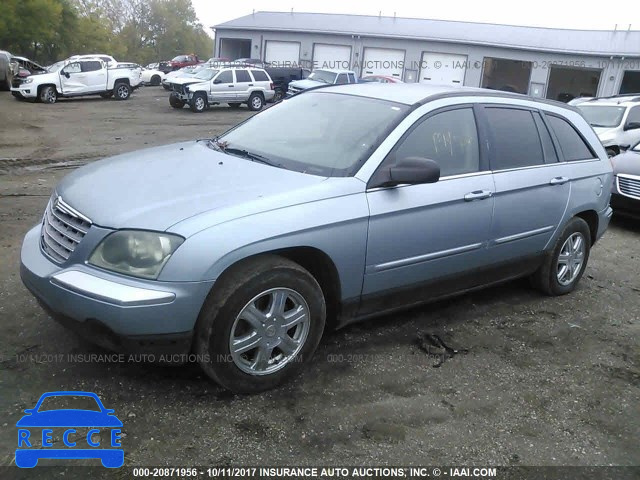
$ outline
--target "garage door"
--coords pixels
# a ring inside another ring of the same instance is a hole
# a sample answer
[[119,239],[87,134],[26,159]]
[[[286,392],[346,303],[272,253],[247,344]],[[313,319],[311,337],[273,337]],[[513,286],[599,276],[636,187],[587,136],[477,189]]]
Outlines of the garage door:
[[320,44],[316,43],[313,49],[313,56],[314,68],[350,69],[351,51],[351,46],[341,45]]
[[265,61],[277,64],[299,64],[300,58],[300,44],[297,42],[267,41],[265,51]]
[[454,85],[463,86],[466,68],[467,55],[444,54],[440,53],[424,52],[422,58],[419,83],[446,85]]
[[361,76],[374,75],[383,75],[392,76],[401,79],[403,71],[405,52],[401,50],[376,48],[365,48],[364,53],[364,59],[362,67]]

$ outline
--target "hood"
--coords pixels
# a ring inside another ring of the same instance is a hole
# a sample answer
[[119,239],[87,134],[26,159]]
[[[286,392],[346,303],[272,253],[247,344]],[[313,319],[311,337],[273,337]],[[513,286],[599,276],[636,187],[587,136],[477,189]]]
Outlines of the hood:
[[43,72],[43,73],[35,75],[29,75],[29,77],[34,77],[34,83],[36,80],[40,83],[49,82],[55,82],[57,81],[59,77],[59,73],[57,72]]
[[56,189],[68,204],[93,221],[96,225],[109,228],[132,228],[164,231],[181,221],[204,212],[258,201],[256,209],[278,208],[271,202],[265,202],[266,198],[280,196],[285,203],[288,195],[310,192],[312,186],[322,183],[325,178],[270,166],[222,153],[209,148],[206,141],[193,141],[138,151],[95,162],[78,169],[63,179]]
[[180,76],[171,78],[171,83],[175,85],[188,85],[196,83],[207,83],[207,82],[193,76],[189,75],[183,75],[185,76]]
[[300,80],[294,81],[289,83],[289,85],[294,87],[297,88],[305,90],[311,88],[325,85],[327,86],[331,85],[323,82],[317,81],[310,79],[303,79],[305,80]]
[[640,152],[628,151],[612,158],[611,162],[613,165],[614,174],[620,174],[618,173],[640,176]]

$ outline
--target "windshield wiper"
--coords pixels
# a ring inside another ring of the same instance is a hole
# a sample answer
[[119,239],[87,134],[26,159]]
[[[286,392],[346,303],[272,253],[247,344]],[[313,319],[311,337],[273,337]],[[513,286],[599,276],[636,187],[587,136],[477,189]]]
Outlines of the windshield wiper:
[[594,123],[590,125],[593,127],[600,128],[613,128],[609,126],[601,124]]
[[274,162],[269,159],[268,158],[258,154],[250,152],[244,149],[229,147],[228,143],[226,142],[219,141],[217,137],[209,140],[209,146],[224,153],[231,155],[237,156],[268,165],[282,168],[282,165]]

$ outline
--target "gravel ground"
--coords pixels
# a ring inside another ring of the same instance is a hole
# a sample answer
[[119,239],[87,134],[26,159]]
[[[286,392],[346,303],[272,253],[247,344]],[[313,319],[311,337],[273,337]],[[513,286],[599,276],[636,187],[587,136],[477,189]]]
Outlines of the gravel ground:
[[[48,318],[19,281],[19,254],[22,237],[39,219],[54,185],[77,165],[108,155],[179,141],[212,136],[251,115],[248,110],[217,107],[201,115],[170,109],[164,89],[150,86],[137,91],[128,102],[97,99],[62,100],[53,106],[20,102],[0,91],[0,228],[0,404],[2,431],[0,438],[0,465],[12,466],[17,434],[15,424],[24,409],[32,407],[43,392],[59,390],[93,390],[123,421],[125,465],[302,465],[320,463],[330,465],[640,465],[640,350],[638,341],[640,302],[640,223],[616,219],[592,253],[587,272],[574,294],[557,298],[542,297],[523,280],[351,326],[325,336],[310,366],[298,380],[277,390],[249,397],[230,395],[205,378],[196,366],[162,367],[139,362],[80,361],[106,352],[80,340]],[[445,359],[424,348],[424,334],[437,334],[461,353]],[[61,472],[65,478],[85,478],[85,470],[57,467],[48,479]],[[3,478],[41,474],[6,467],[0,471]]]

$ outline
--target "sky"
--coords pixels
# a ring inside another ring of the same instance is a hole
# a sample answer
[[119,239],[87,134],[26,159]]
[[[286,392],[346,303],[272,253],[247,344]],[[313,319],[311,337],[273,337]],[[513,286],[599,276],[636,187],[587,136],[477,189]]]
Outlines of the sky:
[[603,3],[590,0],[531,0],[527,1],[471,0],[436,1],[420,0],[369,0],[365,1],[325,0],[314,2],[298,2],[291,0],[234,0],[227,2],[216,0],[191,0],[201,22],[211,34],[210,26],[250,14],[254,11],[291,11],[292,6],[298,12],[331,13],[374,15],[394,16],[394,11],[398,17],[407,17],[546,27],[580,29],[613,30],[617,23],[619,29],[626,30],[631,23],[633,30],[640,30],[640,11],[637,0],[615,0]]

